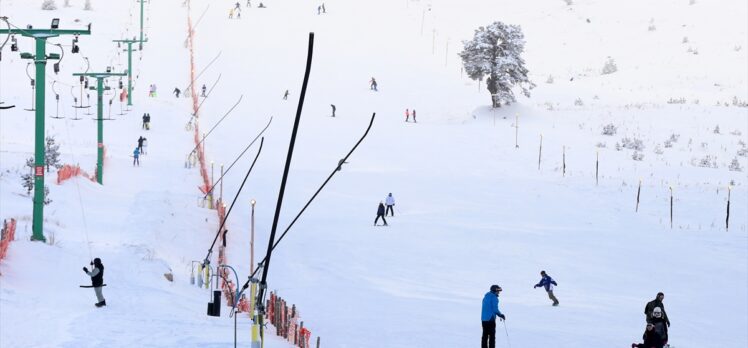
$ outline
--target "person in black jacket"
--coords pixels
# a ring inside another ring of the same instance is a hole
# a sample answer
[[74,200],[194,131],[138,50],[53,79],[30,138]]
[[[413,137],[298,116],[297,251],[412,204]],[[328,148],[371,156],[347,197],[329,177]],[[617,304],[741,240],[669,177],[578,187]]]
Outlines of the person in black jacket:
[[331,104],[332,113],[331,117],[335,117],[336,107],[334,104]]
[[635,343],[630,346],[633,348],[663,348],[664,342],[660,335],[656,332],[654,328],[654,324],[650,323],[646,327],[643,337],[644,342],[640,344]]
[[94,288],[97,298],[99,302],[94,305],[98,307],[106,306],[106,302],[102,292],[103,282],[104,267],[101,262],[100,258],[95,258],[91,264],[94,268],[89,272],[88,267],[83,267],[84,272],[91,277],[92,283],[92,287]]
[[380,201],[377,212],[377,216],[374,222],[375,227],[376,226],[380,216],[384,223],[384,226],[388,226],[388,225],[385,218],[385,207],[383,203],[383,202]]
[[659,292],[654,300],[651,301],[646,304],[644,311],[646,318],[646,322],[648,323],[652,322],[653,314],[655,308],[659,307],[662,313],[662,317],[669,328],[670,324],[669,319],[665,311],[664,305],[662,301],[664,300],[664,294],[661,292]]

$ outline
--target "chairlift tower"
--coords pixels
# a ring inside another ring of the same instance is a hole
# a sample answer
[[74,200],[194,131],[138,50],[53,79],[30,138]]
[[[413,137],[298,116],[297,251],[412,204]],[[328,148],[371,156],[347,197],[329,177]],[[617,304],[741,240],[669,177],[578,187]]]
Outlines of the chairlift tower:
[[128,101],[127,105],[132,107],[132,70],[133,72],[132,65],[132,54],[133,50],[132,45],[135,43],[140,42],[140,49],[142,52],[142,42],[147,42],[148,40],[143,41],[141,37],[140,41],[134,38],[130,40],[113,40],[113,42],[122,43],[126,43],[128,47],[127,49],[128,55],[128,71],[127,69],[128,75]]
[[[35,55],[25,52],[20,54],[22,59],[33,59],[35,66],[36,89],[35,94],[35,135],[33,215],[32,220],[32,240],[45,241],[43,230],[44,186],[45,146],[45,84],[46,77],[45,70],[48,59],[60,60],[60,55],[56,53],[46,54],[47,39],[65,35],[72,35],[76,37],[80,35],[91,35],[91,23],[84,29],[73,30],[59,29],[59,18],[54,18],[49,29],[35,29],[29,25],[25,29],[18,28],[0,29],[0,34],[19,35],[35,39]],[[7,16],[1,19],[7,21]]]
[[[97,140],[97,158],[96,179],[99,184],[103,184],[103,104],[103,93],[105,89],[109,90],[109,86],[105,88],[103,83],[106,78],[114,76],[126,76],[128,72],[120,73],[116,73],[109,71],[108,72],[92,73],[74,73],[73,76],[83,76],[95,78],[97,82],[95,89],[97,92],[97,127],[98,131]],[[93,90],[94,86],[88,87]]]

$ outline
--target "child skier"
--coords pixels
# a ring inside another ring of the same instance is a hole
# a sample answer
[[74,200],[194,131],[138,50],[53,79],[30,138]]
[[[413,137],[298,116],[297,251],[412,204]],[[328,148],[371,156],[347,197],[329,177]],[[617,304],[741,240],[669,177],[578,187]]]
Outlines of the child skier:
[[88,267],[83,267],[83,271],[89,276],[91,277],[93,287],[98,301],[95,305],[97,307],[101,307],[106,306],[106,302],[102,292],[103,282],[104,267],[101,262],[100,258],[95,258],[91,264],[94,268],[89,272]]
[[549,297],[553,302],[553,306],[558,306],[559,302],[553,293],[553,286],[555,286],[558,284],[544,271],[540,272],[542,278],[539,283],[534,286],[533,288],[544,287],[547,292]]
[[133,165],[134,167],[137,163],[137,166],[139,166],[139,158],[140,152],[138,147],[136,147],[133,152],[133,158],[134,156]]

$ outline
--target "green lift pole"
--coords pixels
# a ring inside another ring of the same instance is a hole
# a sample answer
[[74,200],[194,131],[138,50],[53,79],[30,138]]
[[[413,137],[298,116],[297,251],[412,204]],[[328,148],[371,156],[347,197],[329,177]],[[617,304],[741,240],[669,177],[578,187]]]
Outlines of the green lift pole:
[[[132,53],[133,51],[132,44],[140,41],[134,38],[131,40],[113,40],[113,42],[122,43],[126,43],[128,47],[127,49],[128,55],[128,101],[127,105],[132,107],[132,71],[133,73],[132,64]],[[140,50],[142,50],[142,41]],[[147,38],[144,42],[148,42]]]
[[142,50],[143,48],[144,37],[143,36],[144,16],[144,0],[140,0],[140,40],[139,49]]
[[[106,73],[74,73],[73,76],[84,76],[96,78],[97,82],[96,86],[97,96],[97,127],[98,131],[97,140],[97,161],[96,176],[98,184],[103,184],[103,119],[103,93],[105,89],[103,84],[103,80],[108,77],[115,76],[126,76],[128,72],[122,73],[104,72]],[[94,89],[92,86],[90,89]]]
[[33,59],[35,64],[36,92],[35,99],[35,147],[34,170],[34,188],[32,230],[32,240],[45,241],[43,230],[44,184],[45,150],[45,71],[47,60],[52,59],[60,60],[60,55],[55,53],[46,54],[46,39],[65,35],[91,35],[91,24],[84,30],[64,30],[58,28],[59,19],[54,18],[50,29],[34,29],[30,26],[24,29],[13,28],[7,29],[0,29],[0,34],[14,34],[35,39],[35,55],[25,52],[20,54],[22,59]]

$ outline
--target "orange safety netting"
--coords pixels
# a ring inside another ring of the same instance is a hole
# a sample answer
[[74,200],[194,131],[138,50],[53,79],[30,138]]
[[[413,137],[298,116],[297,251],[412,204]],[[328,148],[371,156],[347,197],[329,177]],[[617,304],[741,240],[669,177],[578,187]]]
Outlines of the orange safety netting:
[[94,175],[88,175],[85,171],[81,170],[78,165],[72,166],[74,165],[64,165],[57,171],[57,183],[58,185],[67,180],[73,177],[78,176],[82,176],[87,178],[93,181],[96,181],[96,169]]
[[11,241],[14,240],[14,236],[16,228],[16,220],[11,218],[10,222],[4,221],[2,230],[0,234],[0,260],[4,259],[7,253],[7,250]]

